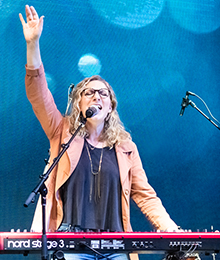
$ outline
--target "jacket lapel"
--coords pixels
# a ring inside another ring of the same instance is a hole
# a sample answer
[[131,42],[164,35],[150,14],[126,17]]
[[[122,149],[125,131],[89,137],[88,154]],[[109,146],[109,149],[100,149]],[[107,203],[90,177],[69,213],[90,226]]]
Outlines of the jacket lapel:
[[[67,153],[70,160],[71,157],[70,164],[70,175],[71,175],[73,171],[76,167],[79,161],[82,151],[84,143],[84,139],[82,137],[76,136],[73,141],[72,141],[68,150],[67,149]],[[69,136],[64,139],[65,143],[68,142],[71,137],[70,133]]]
[[[57,174],[56,187],[56,192],[58,191],[61,186],[65,183],[72,173],[76,167],[79,161],[82,151],[84,143],[84,139],[82,137],[76,136],[71,143],[69,147],[65,153],[64,154],[60,161],[61,162],[63,162],[59,164],[59,171],[57,172],[63,173],[58,175]],[[71,136],[71,134],[69,134],[63,140],[65,144],[70,140]]]
[[127,144],[122,145],[120,144],[121,145],[116,145],[116,154],[118,162],[119,170],[120,174],[120,178],[122,187],[123,189],[125,186],[126,179],[128,178],[128,174],[130,169],[132,165],[132,163],[129,157],[132,151]]

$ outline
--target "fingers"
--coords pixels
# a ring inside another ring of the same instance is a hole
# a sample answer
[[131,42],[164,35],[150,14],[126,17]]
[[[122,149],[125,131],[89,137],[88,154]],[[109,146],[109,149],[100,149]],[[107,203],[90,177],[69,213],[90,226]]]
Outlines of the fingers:
[[19,13],[19,17],[22,25],[23,27],[25,25],[25,21],[21,13]]
[[33,18],[33,17],[31,9],[27,4],[25,7],[25,9],[27,22],[28,22],[34,19]]
[[25,6],[26,16],[27,22],[34,20],[38,20],[39,18],[38,14],[33,6],[29,6],[27,5]]
[[30,6],[26,5],[25,8],[26,16],[27,24],[25,21],[21,13],[19,13],[19,17],[23,27],[24,29],[30,21],[32,26],[33,27],[38,25],[38,26],[42,32],[43,26],[43,22],[44,16],[42,16],[41,15],[40,20],[38,14],[33,6]]
[[39,25],[42,31],[43,26],[44,16],[41,16],[39,20]]
[[31,5],[30,10],[31,10],[33,19],[36,19],[34,20],[39,19],[38,15],[34,7],[32,6]]

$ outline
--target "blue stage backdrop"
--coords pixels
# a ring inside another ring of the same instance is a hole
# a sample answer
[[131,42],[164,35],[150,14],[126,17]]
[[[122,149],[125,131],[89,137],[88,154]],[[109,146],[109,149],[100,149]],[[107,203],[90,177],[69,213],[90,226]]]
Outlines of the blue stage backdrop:
[[[45,15],[43,35],[40,42],[48,83],[60,112],[65,113],[67,101],[68,88],[71,83],[76,84],[86,76],[98,73],[113,86],[119,102],[118,109],[121,119],[137,145],[148,178],[169,213],[176,223],[184,229],[193,231],[216,230],[220,229],[220,131],[193,107],[189,105],[185,110],[184,115],[180,117],[181,102],[187,91],[193,92],[204,100],[216,120],[220,118],[220,0],[52,0],[32,0],[28,1],[0,0],[0,51],[1,71],[0,84],[1,92],[0,113],[1,117],[0,132],[1,143],[0,148],[0,172],[1,176],[0,203],[0,231],[21,230],[30,229],[36,203],[24,208],[23,203],[38,182],[39,176],[43,171],[49,143],[26,98],[24,83],[26,56],[26,46],[18,14],[20,11],[25,16],[25,4],[34,5],[40,16]],[[152,231],[151,227],[136,205],[132,203],[131,217],[133,229],[137,231]],[[189,99],[200,109],[212,119],[204,103],[196,96],[189,95]],[[33,255],[25,257],[21,255],[9,256],[0,255],[0,259],[40,259]],[[148,259],[154,256],[141,255],[140,259]]]

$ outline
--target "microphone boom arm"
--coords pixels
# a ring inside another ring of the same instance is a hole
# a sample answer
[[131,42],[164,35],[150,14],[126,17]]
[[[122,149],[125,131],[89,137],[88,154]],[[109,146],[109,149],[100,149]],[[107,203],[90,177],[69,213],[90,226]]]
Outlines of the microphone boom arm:
[[195,103],[190,100],[188,100],[188,104],[186,106],[190,105],[194,108],[200,113],[210,122],[217,128],[220,130],[220,127],[212,120],[202,111],[197,107]]
[[39,193],[41,194],[42,216],[42,236],[41,240],[42,242],[41,255],[41,259],[44,260],[48,260],[47,236],[46,233],[46,202],[47,188],[45,184],[45,182],[48,178],[50,174],[68,148],[69,148],[70,144],[73,140],[81,128],[85,125],[87,118],[82,118],[81,122],[80,124],[67,143],[61,145],[61,150],[56,158],[54,158],[53,162],[46,172],[44,174],[40,176],[40,180],[38,184],[31,193],[27,199],[24,204],[25,207],[28,207],[29,204],[34,201],[35,196]]

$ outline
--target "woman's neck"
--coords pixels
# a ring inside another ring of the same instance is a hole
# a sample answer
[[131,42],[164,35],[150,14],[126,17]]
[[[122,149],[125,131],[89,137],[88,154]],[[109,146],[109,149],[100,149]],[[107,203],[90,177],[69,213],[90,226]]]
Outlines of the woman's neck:
[[103,142],[100,142],[99,138],[103,129],[103,125],[95,126],[94,126],[90,124],[88,124],[87,127],[87,129],[89,133],[89,137],[87,139],[90,144],[98,148],[102,148],[103,146]]
[[92,145],[96,147],[103,146],[103,142],[101,142],[100,143],[99,138],[103,129],[103,124],[97,126],[96,124],[96,126],[91,124],[87,124],[87,126],[86,126],[89,133],[89,137],[87,139],[91,145]]

